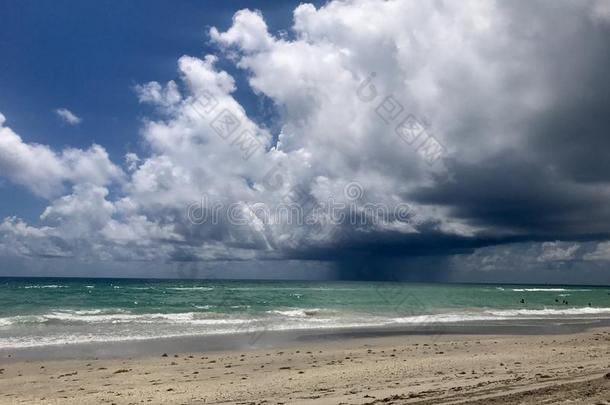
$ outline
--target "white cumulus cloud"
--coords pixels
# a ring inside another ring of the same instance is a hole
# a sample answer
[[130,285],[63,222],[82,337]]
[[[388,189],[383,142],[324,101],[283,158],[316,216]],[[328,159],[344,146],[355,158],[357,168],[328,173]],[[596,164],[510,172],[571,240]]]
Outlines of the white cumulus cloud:
[[67,148],[60,152],[55,152],[50,146],[26,142],[9,127],[4,125],[5,120],[3,118],[0,122],[0,174],[10,180],[29,189],[34,194],[47,198],[59,195],[65,191],[67,185],[86,182],[101,185],[107,185],[122,178],[123,172],[119,167],[112,163],[105,149],[95,144],[86,150]]
[[77,116],[71,111],[66,108],[59,108],[55,110],[56,115],[64,122],[70,125],[77,125],[81,123],[83,119]]

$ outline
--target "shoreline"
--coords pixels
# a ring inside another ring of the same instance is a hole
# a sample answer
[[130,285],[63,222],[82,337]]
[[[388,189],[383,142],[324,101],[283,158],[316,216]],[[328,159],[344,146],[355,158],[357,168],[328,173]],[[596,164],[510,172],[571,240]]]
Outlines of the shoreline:
[[142,358],[170,351],[181,353],[191,352],[206,353],[240,350],[250,350],[282,348],[290,348],[305,343],[313,343],[364,338],[405,337],[423,336],[433,340],[443,336],[493,335],[516,336],[545,335],[563,335],[579,333],[598,328],[610,328],[610,318],[586,318],[574,319],[549,318],[545,319],[532,319],[485,321],[373,327],[308,329],[304,330],[266,330],[243,333],[197,335],[99,342],[62,344],[15,348],[0,348],[0,363],[24,360],[114,359],[126,358]]
[[363,405],[396,404],[487,404],[530,405],[543,403],[610,404],[610,327],[578,324],[569,327],[546,325],[545,333],[519,333],[513,328],[511,333],[465,334],[406,334],[391,330],[385,335],[335,335],[295,341],[285,346],[270,348],[248,348],[201,352],[175,346],[173,350],[136,357],[124,356],[89,359],[82,358],[58,360],[0,359],[0,404],[25,402],[75,404],[106,403],[110,404],[165,403],[201,404],[209,403],[288,404],[359,404]]

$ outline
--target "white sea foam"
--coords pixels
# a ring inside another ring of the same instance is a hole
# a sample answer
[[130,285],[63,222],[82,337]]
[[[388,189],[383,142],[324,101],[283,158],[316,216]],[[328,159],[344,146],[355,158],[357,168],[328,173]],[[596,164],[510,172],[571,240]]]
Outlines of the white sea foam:
[[610,308],[588,307],[583,307],[579,308],[573,307],[575,308],[555,309],[548,308],[544,309],[526,309],[504,310],[488,310],[487,312],[495,316],[508,318],[515,317],[539,317],[562,316],[594,315],[610,314]]
[[576,318],[584,316],[605,315],[610,316],[610,308],[604,308],[586,307],[584,308],[546,309],[531,310],[527,309],[503,310],[488,310],[481,312],[449,313],[429,315],[422,315],[394,318],[394,322],[407,324],[418,323],[426,324],[431,323],[455,323],[473,321],[508,320],[513,319],[538,319],[562,317],[565,318]]
[[69,286],[61,285],[29,285],[22,288],[27,289],[46,289],[51,288],[49,289],[62,288],[66,288]]
[[134,341],[148,340],[156,338],[168,338],[186,336],[190,334],[165,334],[158,336],[144,334],[136,335],[138,334],[120,336],[104,334],[98,335],[69,335],[25,337],[0,338],[0,347],[11,348],[25,348],[49,346],[102,342],[111,342]]
[[299,309],[283,310],[278,310],[266,311],[270,314],[275,314],[287,317],[308,317],[317,315],[323,310],[316,308]]
[[[16,316],[0,318],[0,347],[23,347],[90,342],[106,342],[197,335],[208,335],[242,333],[260,333],[264,331],[335,329],[408,325],[428,326],[438,324],[486,321],[527,319],[585,319],[610,318],[610,308],[589,307],[572,308],[514,309],[488,309],[484,310],[470,309],[461,311],[424,315],[398,316],[387,314],[353,313],[340,312],[336,310],[315,308],[287,308],[272,310],[256,315],[247,315],[243,313],[227,314],[210,312],[156,313],[141,314],[105,308],[81,310],[57,309],[45,314]],[[29,333],[31,324],[45,324],[44,330],[35,328]]]
[[184,291],[191,291],[189,290],[197,291],[195,290],[207,291],[214,290],[214,288],[210,287],[174,287],[170,288],[166,288],[169,290]]
[[[378,314],[352,314],[316,308],[299,308],[280,310],[272,310],[258,316],[247,316],[243,314],[228,315],[209,312],[157,313],[136,314],[125,310],[107,309],[77,310],[56,310],[46,314],[38,315],[24,315],[0,318],[0,326],[8,326],[18,324],[49,323],[84,324],[164,324],[218,325],[225,324],[235,324],[251,322],[263,322],[285,323],[291,325],[298,321],[303,321],[304,325],[311,324],[340,324],[354,320],[362,320],[364,324],[377,323],[405,323],[432,322],[436,323],[472,321],[477,320],[496,320],[522,318],[571,317],[601,315],[610,315],[610,308],[592,307],[572,307],[574,308],[514,309],[498,310],[490,309],[482,311],[456,312],[400,317]],[[193,306],[199,309],[209,309],[209,306]]]
[[226,288],[227,290],[236,291],[261,291],[266,290],[279,291],[281,290],[298,291],[358,291],[362,289],[355,288],[335,287],[336,288],[326,287],[317,287],[305,286],[303,287],[234,287]]
[[445,323],[456,323],[472,321],[500,320],[500,318],[496,316],[481,313],[461,314],[455,313],[457,314],[446,314],[424,315],[420,315],[414,316],[393,318],[391,323],[402,324],[431,325]]
[[0,318],[0,326],[9,326],[19,324],[38,323],[42,323],[46,320],[43,316],[35,315],[19,315],[15,316]]
[[588,292],[592,290],[584,289],[576,289],[554,288],[515,288],[511,290],[517,292],[561,292],[570,291],[575,292],[573,291],[580,292]]

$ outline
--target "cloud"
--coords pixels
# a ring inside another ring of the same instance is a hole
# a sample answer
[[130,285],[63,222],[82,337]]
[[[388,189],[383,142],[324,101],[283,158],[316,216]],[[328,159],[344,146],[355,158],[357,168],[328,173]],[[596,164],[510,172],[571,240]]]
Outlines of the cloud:
[[238,45],[240,50],[249,51],[257,51],[268,48],[272,45],[273,41],[268,34],[268,29],[262,15],[259,11],[244,10],[240,10],[233,16],[233,23],[230,29],[221,34],[215,26],[210,29],[210,35],[211,39],[220,43],[227,45]]
[[[89,256],[105,260],[156,260],[174,262],[267,259],[335,260],[352,266],[354,253],[362,264],[384,260],[398,266],[398,258],[442,256],[452,268],[490,270],[515,264],[537,268],[577,260],[582,253],[576,241],[608,238],[610,224],[608,162],[610,120],[605,113],[610,92],[609,50],[605,26],[591,16],[603,15],[598,2],[544,1],[513,3],[487,1],[440,2],[357,0],[331,2],[319,8],[307,3],[296,7],[291,35],[274,36],[260,11],[239,10],[226,31],[211,27],[208,38],[218,47],[217,55],[183,56],[177,61],[178,78],[165,83],[154,81],[134,87],[139,102],[155,107],[140,129],[144,153],[126,155],[127,173],[111,162],[102,146],[56,152],[48,146],[26,143],[0,120],[0,168],[3,176],[50,200],[38,228],[14,218],[6,221],[0,232],[20,252]],[[333,202],[346,220],[340,223],[293,223],[265,220],[257,206],[276,212],[297,199],[315,207]],[[268,127],[252,117],[236,98],[237,80],[220,67],[232,62],[256,95],[271,100],[277,114]],[[208,218],[220,212],[216,220],[198,224],[191,214]],[[407,216],[396,212],[396,207],[409,207]],[[346,192],[348,185],[357,185],[356,195]],[[46,235],[53,245],[40,246]],[[576,55],[564,58],[568,46]]]
[[111,162],[107,153],[103,147],[94,144],[87,150],[72,148],[67,148],[60,152],[53,151],[49,146],[24,142],[22,138],[9,127],[4,125],[5,121],[4,116],[0,116],[0,125],[0,172],[2,176],[28,189],[35,195],[47,198],[56,197],[66,191],[66,186],[71,184],[88,183],[102,185],[107,185],[121,179],[123,175],[122,170]]
[[542,251],[540,255],[537,260],[542,262],[557,261],[568,261],[574,259],[576,253],[580,247],[578,244],[567,244],[557,241],[553,242],[544,242],[542,245]]
[[59,108],[55,110],[56,115],[64,122],[70,125],[77,125],[81,123],[83,119],[79,117],[69,110],[65,108]]
[[590,14],[593,20],[597,22],[606,23],[610,23],[610,1],[606,0],[593,0]]
[[582,259],[589,261],[610,261],[610,242],[601,242],[597,244],[597,245],[594,251],[591,252],[584,255]]

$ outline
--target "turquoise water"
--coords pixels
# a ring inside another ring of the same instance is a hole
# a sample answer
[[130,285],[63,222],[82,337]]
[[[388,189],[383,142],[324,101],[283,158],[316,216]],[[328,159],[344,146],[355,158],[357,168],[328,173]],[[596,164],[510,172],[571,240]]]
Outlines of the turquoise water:
[[510,319],[589,318],[610,318],[610,287],[424,284],[364,282],[314,282],[268,281],[66,279],[24,279],[0,278],[0,347],[22,347],[102,341],[132,340],[165,337],[296,329],[357,328],[377,326],[422,325],[474,321],[481,322]]

